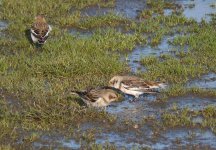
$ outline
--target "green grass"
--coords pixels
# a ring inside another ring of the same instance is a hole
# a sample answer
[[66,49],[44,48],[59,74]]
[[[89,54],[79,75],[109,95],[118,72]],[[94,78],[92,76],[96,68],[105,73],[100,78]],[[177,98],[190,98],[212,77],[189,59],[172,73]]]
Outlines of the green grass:
[[113,13],[108,13],[108,14],[96,16],[89,16],[84,18],[76,25],[74,26],[76,27],[84,30],[97,28],[102,27],[117,27],[121,25],[129,25],[131,21],[128,19],[122,16],[117,15]]
[[[40,131],[66,131],[75,128],[77,124],[90,121],[97,122],[107,121],[107,123],[115,122],[115,117],[104,112],[96,109],[85,108],[79,105],[80,99],[70,96],[67,91],[70,89],[84,89],[90,87],[105,86],[112,76],[120,73],[127,72],[125,64],[119,60],[119,56],[111,53],[110,50],[119,50],[127,48],[125,42],[131,42],[131,49],[133,48],[138,40],[136,35],[125,35],[112,30],[105,32],[106,36],[102,36],[102,31],[98,31],[91,38],[78,38],[70,34],[61,27],[74,26],[78,24],[79,28],[88,27],[88,19],[85,25],[81,21],[82,17],[80,13],[80,9],[92,5],[98,4],[102,6],[113,6],[113,1],[106,2],[97,0],[79,1],[64,1],[64,3],[59,0],[42,2],[38,0],[33,2],[27,1],[17,2],[19,1],[12,1],[8,2],[3,0],[1,4],[0,18],[9,21],[9,26],[3,31],[6,36],[0,40],[0,79],[1,77],[0,86],[3,90],[3,94],[9,93],[9,95],[17,96],[16,101],[22,106],[14,114],[8,105],[9,98],[1,99],[1,102],[4,102],[0,114],[0,125],[2,129],[0,135],[0,140],[3,141],[8,137],[12,141],[22,138],[23,134],[30,132],[33,130]],[[26,30],[30,28],[36,14],[42,13],[47,15],[47,21],[52,24],[53,28],[51,36],[43,47],[37,48],[29,42],[26,36]],[[108,22],[113,19],[115,20],[120,19],[116,16],[108,14],[107,19],[103,20],[104,17],[92,19],[97,20],[99,25],[103,21]],[[27,141],[34,141],[38,136],[29,134]],[[125,40],[119,45],[111,45],[114,40]],[[72,8],[78,10],[70,14]]]
[[165,112],[162,116],[162,118],[163,126],[168,127],[192,127],[194,126],[192,120],[191,122],[191,118],[189,114],[190,113],[188,109],[184,109],[180,111],[178,111],[175,113]]
[[164,10],[166,9],[170,9],[174,12],[175,12],[179,9],[177,4],[169,2],[162,0],[148,0],[146,1],[147,7],[147,9],[145,9],[140,13],[138,17],[141,18],[148,19],[152,17],[154,14],[154,16],[157,15],[162,15],[164,14]]
[[145,37],[140,36],[140,34],[125,34],[120,32],[113,29],[108,28],[107,30],[99,30],[93,35],[93,39],[94,39],[100,49],[104,49],[112,51],[130,51],[135,48],[137,44],[143,44],[143,45],[148,42],[147,41]]
[[[216,118],[215,120],[216,112],[215,106],[212,106],[210,105],[201,110],[196,111],[192,111],[187,108],[182,109],[182,110],[177,107],[173,109],[176,111],[172,113],[168,111],[163,113],[162,116],[162,123],[161,127],[166,128],[164,129],[169,129],[170,127],[175,128],[184,127],[194,128],[198,126],[202,126],[200,127],[204,129],[206,128],[209,129],[213,132],[216,133],[216,125],[215,127]],[[195,118],[196,117],[201,117],[202,119],[201,123],[202,124],[193,122],[193,118]]]
[[[144,57],[141,62],[148,70],[139,75],[145,79],[165,81],[170,85],[169,89],[162,92],[161,99],[164,100],[174,97],[187,95],[191,94],[206,97],[216,97],[216,91],[197,88],[192,88],[186,89],[184,85],[189,81],[199,77],[210,72],[216,72],[216,52],[215,21],[207,23],[203,21],[200,24],[177,13],[178,9],[176,4],[163,1],[147,1],[148,10],[144,10],[140,15],[138,20],[129,19],[123,16],[112,13],[96,16],[86,16],[82,15],[82,10],[86,8],[98,5],[101,7],[115,7],[115,1],[93,0],[78,1],[74,0],[65,0],[62,4],[62,0],[46,1],[37,0],[32,2],[25,0],[21,1],[11,0],[2,0],[0,6],[0,19],[9,22],[8,27],[2,31],[4,35],[0,40],[0,87],[3,91],[0,101],[0,140],[3,144],[0,149],[13,149],[15,144],[10,146],[10,143],[14,143],[18,140],[24,140],[24,145],[29,145],[40,138],[43,133],[50,133],[57,132],[67,136],[71,136],[75,137],[77,141],[82,140],[87,144],[89,149],[117,149],[114,145],[110,144],[104,145],[95,144],[95,134],[100,132],[93,128],[92,131],[86,132],[80,131],[79,125],[88,122],[97,123],[110,129],[117,130],[115,126],[118,121],[116,115],[111,115],[102,110],[83,107],[80,103],[80,99],[68,94],[68,89],[76,89],[78,90],[106,85],[112,76],[119,74],[124,74],[129,73],[128,67],[125,62],[120,61],[121,54],[127,52],[131,51],[138,45],[144,46],[149,45],[154,47],[160,44],[164,37],[178,33],[188,35],[176,37],[171,43],[172,45],[180,48],[180,51],[176,51],[176,58],[168,54],[158,57],[152,56]],[[26,31],[30,28],[35,15],[40,14],[45,14],[48,22],[52,25],[53,29],[47,42],[43,47],[37,48],[31,44],[26,36]],[[192,116],[189,110],[185,109],[172,114],[165,112],[162,116],[162,122],[155,122],[151,125],[156,127],[161,123],[160,127],[164,126],[171,127],[191,127],[196,126],[191,122]],[[204,120],[202,124],[202,128],[209,128],[215,133],[215,107],[208,107],[195,114],[203,116]],[[92,35],[82,38],[68,33],[68,28],[73,28],[84,31],[92,30]],[[119,122],[127,125],[121,127],[121,129],[127,129],[134,124],[130,120]],[[164,16],[164,9],[172,9],[172,15]],[[11,104],[11,96],[15,97]]]
[[[216,59],[215,54],[215,49],[216,47],[215,42],[216,40],[214,35],[216,33],[213,25],[205,25],[205,27],[200,27],[198,32],[190,35],[188,36],[180,36],[175,38],[173,42],[174,45],[182,46],[183,47],[187,46],[188,47],[188,51],[184,56],[182,51],[180,57],[176,58],[174,57],[169,57],[169,59],[161,60],[158,58],[149,57],[145,58],[141,61],[144,66],[147,67],[148,71],[142,75],[146,78],[153,79],[155,79],[153,80],[160,78],[158,79],[164,80],[170,83],[185,83],[191,79],[199,77],[204,74],[208,73],[209,72],[215,72],[216,65],[215,64]],[[149,63],[145,61],[149,59],[151,59],[150,58],[155,62],[159,62],[161,63]]]

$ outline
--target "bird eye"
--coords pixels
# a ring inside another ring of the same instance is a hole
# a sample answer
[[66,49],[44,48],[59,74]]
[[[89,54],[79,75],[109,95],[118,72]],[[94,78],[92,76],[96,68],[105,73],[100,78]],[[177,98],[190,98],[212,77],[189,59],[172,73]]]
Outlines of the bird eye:
[[114,95],[109,95],[109,99],[113,99],[118,98]]

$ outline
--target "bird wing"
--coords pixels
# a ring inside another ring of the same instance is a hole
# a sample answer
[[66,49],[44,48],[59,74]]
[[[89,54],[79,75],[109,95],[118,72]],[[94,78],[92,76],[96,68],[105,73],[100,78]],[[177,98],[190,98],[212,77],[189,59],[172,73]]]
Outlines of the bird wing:
[[42,22],[36,23],[37,22],[33,23],[32,27],[31,28],[31,32],[37,37],[38,36],[39,37],[43,37],[48,36],[48,34],[52,29],[46,22]]
[[95,102],[101,97],[100,92],[100,91],[96,89],[92,89],[94,90],[90,90],[86,95],[86,99],[87,97],[88,101]]
[[150,81],[146,81],[142,79],[137,77],[132,76],[130,77],[129,77],[125,80],[123,80],[121,85],[126,89],[129,90],[134,91],[138,91],[148,93],[153,93],[158,92],[154,89],[159,88],[158,85],[158,83],[156,82]]
[[150,87],[148,83],[146,83],[146,81],[140,78],[136,77],[130,77],[122,81],[122,85],[123,83],[124,87],[137,89],[141,90],[139,89],[149,89]]

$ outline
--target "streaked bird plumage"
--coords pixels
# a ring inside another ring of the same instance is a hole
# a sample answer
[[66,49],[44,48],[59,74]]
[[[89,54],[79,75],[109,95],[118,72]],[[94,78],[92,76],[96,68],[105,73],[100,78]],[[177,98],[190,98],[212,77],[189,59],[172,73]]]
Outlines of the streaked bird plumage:
[[96,88],[98,89],[94,89],[83,91],[69,91],[73,94],[76,94],[80,96],[83,101],[89,106],[98,107],[104,107],[108,106],[111,102],[116,101],[119,99],[119,92],[118,94],[115,90],[111,89],[101,88]]
[[31,27],[30,32],[31,30],[31,36],[32,40],[34,43],[43,44],[45,43],[48,37],[48,35],[52,29],[50,25],[48,25],[43,15],[39,15],[35,17],[35,20]]
[[124,93],[135,96],[135,98],[137,98],[141,95],[145,93],[154,93],[158,92],[157,88],[158,89],[167,87],[166,86],[166,84],[152,81],[147,81],[141,78],[134,76],[114,76],[109,82],[109,86],[120,90]]

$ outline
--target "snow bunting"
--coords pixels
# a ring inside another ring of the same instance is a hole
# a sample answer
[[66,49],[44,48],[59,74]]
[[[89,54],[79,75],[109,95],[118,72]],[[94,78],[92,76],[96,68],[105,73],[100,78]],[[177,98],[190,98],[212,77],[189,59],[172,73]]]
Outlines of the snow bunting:
[[104,107],[108,106],[111,102],[116,101],[120,98],[120,96],[115,90],[111,89],[101,88],[96,88],[98,89],[93,89],[85,91],[69,91],[73,94],[78,94],[81,98],[88,106],[99,107]]
[[145,93],[155,93],[158,91],[155,89],[164,88],[166,87],[166,84],[162,83],[155,82],[151,81],[146,81],[138,77],[132,76],[114,76],[109,82],[109,86],[120,90],[124,93],[135,96],[135,98],[137,98],[141,95]]
[[45,43],[48,37],[49,32],[52,30],[51,26],[47,24],[47,23],[43,15],[39,15],[35,17],[35,21],[32,25],[31,30],[30,28],[31,34],[31,38],[34,43],[43,44]]

